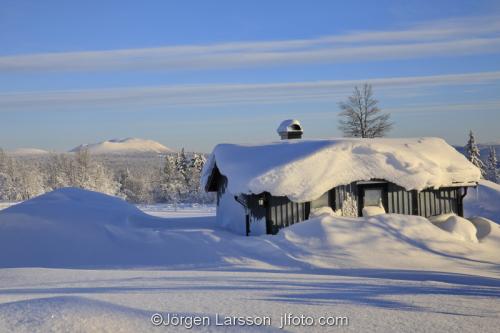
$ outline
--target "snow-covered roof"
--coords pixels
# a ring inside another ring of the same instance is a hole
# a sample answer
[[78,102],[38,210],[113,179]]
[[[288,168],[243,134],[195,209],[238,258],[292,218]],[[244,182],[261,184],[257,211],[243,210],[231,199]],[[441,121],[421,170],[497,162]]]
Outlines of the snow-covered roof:
[[449,186],[465,183],[476,183],[480,178],[480,171],[461,154],[440,138],[372,139],[343,138],[324,140],[286,140],[267,144],[253,145],[219,144],[215,147],[202,172],[202,184],[206,187],[216,166],[220,173],[228,178],[228,190],[235,195],[268,192],[276,196],[288,196],[291,200],[302,202],[314,200],[333,187],[363,180],[382,179],[399,185],[408,190],[419,190]]

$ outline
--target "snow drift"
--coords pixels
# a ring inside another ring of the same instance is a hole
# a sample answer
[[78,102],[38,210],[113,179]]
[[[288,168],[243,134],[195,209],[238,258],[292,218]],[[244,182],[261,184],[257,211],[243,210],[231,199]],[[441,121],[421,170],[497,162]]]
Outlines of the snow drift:
[[441,229],[423,217],[392,214],[380,215],[364,218],[349,218],[323,214],[318,217],[280,230],[275,244],[281,248],[287,248],[289,255],[306,264],[317,267],[328,268],[347,268],[360,267],[365,268],[420,269],[424,267],[430,270],[448,270],[452,271],[468,267],[468,261],[475,260],[479,263],[497,266],[500,262],[497,254],[500,243],[500,227],[492,222],[487,222],[492,231],[481,242],[464,240],[462,235]]
[[117,266],[181,265],[223,263],[224,259],[216,253],[217,247],[212,245],[219,240],[212,236],[211,219],[206,217],[181,222],[182,218],[167,220],[145,214],[137,208],[118,198],[95,192],[74,188],[62,188],[0,211],[0,267],[74,267]]
[[74,188],[64,188],[0,211],[0,267],[178,267],[188,268],[242,266],[246,268],[300,270],[342,267],[346,268],[365,267],[417,269],[424,266],[429,269],[441,269],[446,266],[453,270],[458,265],[467,265],[472,259],[478,262],[500,264],[497,253],[500,243],[500,227],[487,220],[481,221],[483,233],[477,242],[464,241],[452,233],[441,229],[422,217],[390,214],[361,218],[332,217],[333,211],[325,209],[315,212],[317,217],[282,230],[275,236],[248,237],[236,235],[216,227],[214,216],[183,218],[161,218],[148,215],[120,199],[102,194]]
[[431,217],[429,219],[433,224],[444,230],[449,232],[457,238],[461,240],[473,242],[478,242],[476,226],[470,221],[454,214],[450,213]]
[[91,154],[112,154],[116,155],[135,154],[153,154],[174,152],[173,150],[155,141],[137,138],[128,138],[124,139],[115,139],[92,144],[84,144],[74,148],[69,152],[77,152],[83,149],[87,149]]
[[150,222],[150,217],[135,207],[120,199],[99,193],[73,188],[64,188],[40,196],[31,200],[10,207],[0,212],[0,266],[36,265],[47,266],[70,266],[89,263],[96,264],[121,257],[120,252],[116,248],[122,248],[122,255],[125,257],[130,255],[135,256],[130,246],[134,244],[134,234],[125,232],[133,226]]
[[500,185],[486,180],[481,179],[477,188],[468,190],[468,194],[464,199],[464,213],[466,217],[481,216],[494,221],[500,224]]
[[388,139],[344,139],[325,140],[290,140],[260,145],[249,145],[219,144],[214,150],[206,164],[202,174],[202,184],[206,185],[215,166],[229,179],[228,189],[232,194],[269,192],[276,196],[287,196],[293,201],[304,202],[316,199],[333,187],[361,180],[384,179],[399,185],[408,190],[418,190],[448,186],[460,183],[476,183],[480,177],[480,171],[461,154],[443,140],[438,138]]

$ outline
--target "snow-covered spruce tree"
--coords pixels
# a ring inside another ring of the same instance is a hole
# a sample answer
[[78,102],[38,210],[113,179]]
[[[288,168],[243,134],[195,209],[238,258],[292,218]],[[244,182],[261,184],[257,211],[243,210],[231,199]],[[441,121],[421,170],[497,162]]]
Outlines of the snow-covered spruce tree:
[[370,138],[383,137],[391,130],[393,123],[389,121],[390,114],[386,113],[382,113],[378,106],[378,101],[373,97],[372,86],[366,83],[360,88],[356,85],[352,95],[348,97],[347,101],[339,103],[340,111],[339,128],[345,137],[353,137]]
[[186,155],[184,148],[183,147],[179,153],[178,153],[175,161],[175,165],[178,176],[179,183],[178,186],[178,190],[181,201],[186,201],[189,196],[189,191],[191,179],[190,178],[190,162]]
[[189,172],[190,162],[186,155],[184,148],[182,148],[180,152],[177,154],[176,163],[175,163],[177,171],[181,177],[182,177],[186,184],[186,186],[188,186],[190,181],[189,176]]
[[489,154],[486,166],[486,171],[487,179],[491,181],[496,183],[498,182],[497,163],[496,151],[495,148],[490,146]]
[[480,158],[480,151],[476,143],[475,137],[473,132],[471,129],[469,133],[469,138],[467,143],[465,147],[465,152],[467,157],[470,162],[476,166],[481,170],[481,174],[484,179],[485,175],[485,166],[483,162]]
[[189,200],[192,202],[198,202],[202,203],[207,202],[207,197],[205,196],[205,192],[201,187],[200,182],[200,178],[201,172],[206,161],[205,155],[197,153],[193,153],[191,158],[189,170],[189,180],[190,178],[189,187],[190,196]]
[[193,156],[191,160],[191,168],[193,169],[199,174],[203,168],[204,165],[206,161],[205,155],[197,153],[193,153]]
[[178,203],[181,199],[182,189],[184,186],[184,181],[182,177],[182,180],[178,170],[183,163],[181,163],[181,159],[177,153],[177,155],[171,154],[166,154],[164,161],[164,167],[163,167],[159,182],[160,182],[158,191],[159,193],[158,197],[162,201],[172,203]]

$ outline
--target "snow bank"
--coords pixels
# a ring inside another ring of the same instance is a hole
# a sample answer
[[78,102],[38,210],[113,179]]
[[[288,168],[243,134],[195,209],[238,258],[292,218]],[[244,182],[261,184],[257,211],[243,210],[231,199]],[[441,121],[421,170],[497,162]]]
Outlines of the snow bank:
[[455,183],[478,182],[481,172],[461,154],[443,140],[438,138],[415,138],[413,139],[343,139],[321,140],[286,140],[268,144],[248,146],[229,144],[221,144],[216,146],[202,173],[202,183],[206,184],[215,164],[221,173],[229,178],[228,189],[232,194],[269,192],[276,196],[285,195],[295,201],[302,202],[314,200],[333,187],[361,180],[382,179],[395,183],[409,190],[420,190],[431,187],[449,186]]
[[498,249],[500,245],[500,226],[486,220],[482,222],[489,231],[476,243],[462,241],[453,234],[437,227],[423,217],[389,214],[360,218],[336,217],[331,210],[323,209],[315,212],[318,217],[281,230],[276,236],[247,237],[236,235],[217,227],[213,216],[198,217],[160,218],[147,215],[122,200],[98,193],[71,188],[55,191],[0,211],[0,267],[155,267],[188,268],[242,266],[246,268],[300,270],[343,267],[372,267],[398,269],[418,269],[423,266],[429,269],[441,269],[447,265],[452,268],[462,262],[468,266],[471,259],[499,264]]
[[136,266],[162,265],[222,264],[225,258],[216,252],[219,239],[214,235],[213,218],[209,217],[163,219],[145,214],[137,208],[118,198],[95,192],[74,188],[62,188],[0,211],[0,267],[53,267]]
[[464,200],[464,213],[466,217],[481,216],[500,224],[500,185],[486,180],[481,179],[477,188],[470,188]]
[[477,230],[476,237],[480,240],[484,238],[490,234],[492,229],[492,226],[494,226],[494,222],[490,220],[483,217],[475,216],[477,217],[472,217],[467,219],[475,226]]
[[151,315],[150,311],[134,309],[109,302],[95,300],[79,296],[53,296],[0,304],[0,331],[5,332],[92,332],[145,332],[151,330],[151,325],[149,319]]
[[289,255],[304,263],[315,267],[330,268],[350,268],[354,267],[371,268],[412,269],[420,270],[424,267],[429,270],[437,270],[441,271],[447,269],[455,270],[462,265],[467,268],[471,259],[482,262],[499,263],[498,250],[500,243],[500,228],[492,228],[491,233],[481,242],[464,241],[455,234],[437,227],[427,219],[419,216],[410,216],[394,214],[387,214],[364,218],[352,218],[323,215],[281,230],[274,242],[278,247],[287,249]]
[[373,216],[378,215],[384,214],[386,213],[384,207],[382,206],[364,206],[362,210],[362,215],[365,217]]
[[435,225],[444,230],[449,232],[453,235],[458,239],[465,241],[474,242],[478,242],[477,234],[477,230],[474,224],[469,221],[468,220],[454,214],[444,214],[438,216],[430,217],[429,220]]
[[321,217],[319,216],[328,215],[334,216],[339,215],[335,213],[331,207],[328,207],[324,206],[326,207],[321,207],[312,209],[310,213],[310,218]]

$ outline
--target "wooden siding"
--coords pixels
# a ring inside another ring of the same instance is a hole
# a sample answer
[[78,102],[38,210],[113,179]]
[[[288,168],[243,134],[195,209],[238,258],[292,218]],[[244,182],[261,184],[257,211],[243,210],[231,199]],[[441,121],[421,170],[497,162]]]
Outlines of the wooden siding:
[[419,206],[418,215],[426,217],[448,213],[452,213],[459,214],[460,196],[460,188],[444,188],[436,190],[429,189],[419,192],[418,197]]
[[[259,195],[245,195],[247,208],[252,219],[259,220],[265,217],[266,223],[266,233],[275,235],[280,229],[308,219],[311,208],[329,206],[335,210],[341,210],[344,216],[357,216],[360,209],[361,199],[359,195],[362,191],[360,187],[370,185],[365,183],[357,185],[353,184],[335,187],[313,202],[301,203],[292,202],[285,196],[272,196],[268,193],[263,193]],[[386,183],[384,191],[386,195],[384,206],[388,213],[411,215],[419,215],[425,217],[448,213],[462,214],[462,188],[451,188],[429,189],[419,192],[413,190],[409,191],[393,183]],[[219,175],[217,199],[218,203],[227,186],[227,178]],[[357,205],[356,209],[352,205]]]
[[415,193],[414,191],[407,191],[403,188],[391,183],[388,185],[387,198],[387,212],[390,213],[403,214],[410,215],[414,214],[414,208],[415,203],[414,199]]
[[459,214],[460,196],[460,188],[427,189],[420,192],[412,191],[408,191],[397,185],[390,183],[388,187],[388,213],[404,214],[409,215],[418,215],[426,217],[448,213],[452,213]]
[[309,217],[310,203],[298,203],[290,201],[287,197],[283,197],[267,196],[267,233],[274,234],[280,229],[305,220]]

